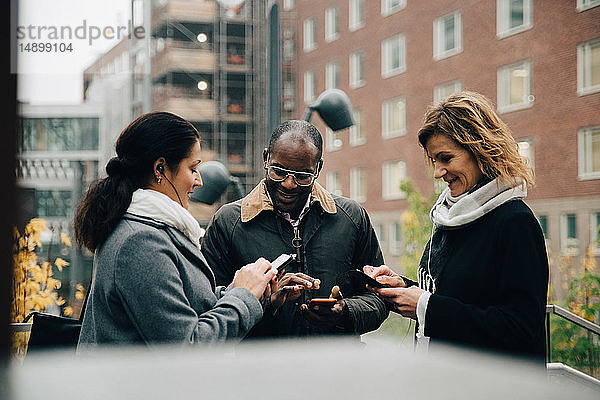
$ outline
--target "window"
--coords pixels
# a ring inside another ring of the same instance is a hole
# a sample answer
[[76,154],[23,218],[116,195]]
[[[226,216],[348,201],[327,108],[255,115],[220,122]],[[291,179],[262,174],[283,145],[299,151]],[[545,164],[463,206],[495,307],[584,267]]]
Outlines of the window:
[[433,96],[434,104],[437,104],[449,97],[450,95],[458,92],[462,90],[462,83],[459,79],[454,81],[452,81],[440,84],[434,87],[434,91]]
[[293,9],[295,6],[295,0],[284,0],[283,3],[283,9],[287,11]]
[[333,131],[329,128],[326,128],[326,150],[329,151],[333,151],[337,150],[341,148],[343,143],[341,137],[340,132],[342,131]]
[[561,217],[561,224],[560,228],[561,232],[561,251],[564,253],[574,254],[578,254],[578,246],[576,216],[575,214],[562,214]]
[[527,165],[533,169],[534,167],[534,151],[532,142],[529,140],[521,140],[516,143],[518,143],[519,151],[520,155],[525,158]]
[[457,11],[453,13],[439,18],[434,21],[433,31],[434,33],[434,59],[439,60],[461,52],[462,50],[462,29],[461,16],[460,12]]
[[600,126],[597,126],[580,130],[578,137],[578,153],[579,175],[580,179],[600,179]]
[[353,114],[355,124],[349,128],[349,142],[351,146],[355,146],[360,145],[366,143],[366,134],[365,130],[364,123],[363,111],[359,109],[354,109]]
[[358,29],[365,25],[364,17],[364,6],[365,0],[349,0],[349,30],[353,31]]
[[532,28],[532,0],[497,0],[497,34],[498,38],[506,37],[523,31]]
[[304,32],[303,30],[304,35],[303,48],[305,52],[313,51],[316,47],[316,24],[314,18],[309,18],[304,21]]
[[77,117],[69,118],[62,118],[23,118],[23,131],[20,146],[20,151],[75,151],[98,150],[99,146],[99,118],[81,118]]
[[355,167],[350,169],[350,198],[351,198],[359,202],[363,202],[366,201],[366,190],[367,186],[366,181],[366,169],[363,167]]
[[387,200],[402,199],[406,197],[406,193],[401,190],[400,186],[406,179],[407,174],[406,171],[406,164],[404,161],[396,160],[394,161],[388,161],[383,163],[382,168],[382,196],[383,200]]
[[595,254],[600,254],[600,212],[595,212],[591,214],[590,229],[591,229],[590,234],[590,244]]
[[310,103],[315,100],[316,94],[316,88],[315,75],[314,71],[311,70],[304,73],[304,100],[306,104]]
[[338,62],[331,62],[326,65],[325,72],[326,73],[325,80],[325,84],[327,90],[332,89],[339,88],[339,75],[340,67]]
[[382,16],[387,16],[396,12],[402,9],[406,6],[406,0],[381,0],[381,12]]
[[356,51],[350,55],[350,70],[349,83],[351,88],[356,88],[364,85],[364,52],[360,51]]
[[578,67],[578,94],[583,95],[600,91],[600,37],[578,46],[578,55],[577,59]]
[[384,224],[378,223],[379,224],[375,224],[374,229],[381,248],[383,249],[385,247],[384,245],[386,241],[386,229],[385,231],[386,226]]
[[597,6],[600,5],[600,0],[578,0],[577,3],[577,10],[581,12],[586,10]]
[[538,215],[538,220],[545,239],[548,239],[548,225],[547,216],[543,215],[539,216]]
[[401,223],[396,222],[390,225],[390,253],[393,255],[400,255],[402,250],[401,231]]
[[531,92],[531,62],[527,60],[499,68],[498,73],[498,112],[508,112],[530,107],[533,105],[534,98]]
[[405,71],[406,69],[406,54],[405,39],[404,35],[399,34],[383,41],[381,47],[381,71],[382,77],[389,77]]
[[406,101],[404,97],[400,97],[384,101],[382,109],[382,126],[383,130],[382,134],[384,138],[390,138],[400,136],[406,134]]
[[328,42],[335,40],[339,37],[339,27],[338,20],[339,12],[337,7],[330,7],[325,10],[325,40]]
[[340,173],[336,171],[332,172],[327,173],[326,182],[327,190],[331,193],[337,195],[342,196],[342,187],[341,182]]
[[42,218],[47,217],[65,217],[69,216],[73,209],[73,196],[71,191],[59,190],[36,190],[36,205],[37,215]]

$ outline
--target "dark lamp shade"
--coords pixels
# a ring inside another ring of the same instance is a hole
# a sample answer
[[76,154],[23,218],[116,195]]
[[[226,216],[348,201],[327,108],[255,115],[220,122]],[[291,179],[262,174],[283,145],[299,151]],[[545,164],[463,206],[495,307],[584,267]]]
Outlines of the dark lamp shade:
[[198,169],[200,173],[203,182],[203,186],[195,188],[191,196],[191,200],[211,205],[215,203],[227,189],[227,188],[232,182],[232,178],[225,166],[221,163],[217,161],[208,161],[200,164]]
[[345,129],[355,124],[353,117],[352,106],[348,97],[342,90],[336,89],[330,89],[321,93],[315,102],[315,103],[309,106],[304,117],[304,121],[309,121],[312,111],[317,111],[324,122],[334,131]]

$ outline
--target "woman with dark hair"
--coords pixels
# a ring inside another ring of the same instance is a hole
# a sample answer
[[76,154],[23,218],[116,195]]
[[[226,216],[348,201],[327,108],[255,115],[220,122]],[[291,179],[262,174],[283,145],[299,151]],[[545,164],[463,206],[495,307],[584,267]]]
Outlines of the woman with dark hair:
[[365,266],[363,271],[391,287],[373,290],[380,294],[394,311],[418,321],[417,346],[438,342],[451,343],[543,360],[545,353],[545,309],[548,281],[548,263],[543,234],[537,219],[523,200],[533,182],[533,172],[519,152],[518,146],[507,125],[500,120],[489,101],[477,92],[459,92],[427,111],[423,125],[418,133],[418,139],[434,169],[434,178],[441,179],[448,185],[429,212],[433,224],[432,235],[424,251],[418,270],[418,284],[399,276],[386,266],[377,267]]
[[198,170],[201,150],[198,132],[189,122],[178,116],[165,112],[152,112],[138,117],[123,130],[116,143],[116,155],[106,166],[107,177],[93,183],[83,197],[75,216],[75,236],[78,244],[94,252],[94,274],[78,345],[79,352],[92,350],[100,344],[145,344],[150,346],[163,343],[177,344],[214,343],[232,339],[241,339],[262,316],[261,299],[276,271],[262,258],[242,268],[228,287],[215,287],[215,279],[200,250],[200,226],[187,210],[194,187],[203,185]]

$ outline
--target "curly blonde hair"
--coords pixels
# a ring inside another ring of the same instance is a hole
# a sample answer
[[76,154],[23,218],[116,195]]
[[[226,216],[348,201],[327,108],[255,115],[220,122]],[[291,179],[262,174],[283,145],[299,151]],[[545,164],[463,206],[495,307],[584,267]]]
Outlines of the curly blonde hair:
[[424,117],[423,125],[418,132],[418,139],[429,161],[431,161],[426,149],[427,140],[435,135],[445,135],[453,140],[472,154],[475,158],[479,168],[486,177],[492,179],[498,178],[503,181],[515,185],[519,184],[521,179],[529,188],[534,185],[534,172],[527,164],[525,158],[519,154],[518,145],[509,128],[496,114],[490,101],[478,92],[462,91],[452,95],[437,105],[428,107]]

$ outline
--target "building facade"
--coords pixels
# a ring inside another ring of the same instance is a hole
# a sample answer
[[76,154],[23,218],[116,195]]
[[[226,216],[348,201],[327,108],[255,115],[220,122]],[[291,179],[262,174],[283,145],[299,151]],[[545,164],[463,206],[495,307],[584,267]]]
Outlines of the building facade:
[[316,116],[313,120],[325,135],[324,169],[318,180],[331,191],[356,199],[366,207],[376,228],[387,263],[402,272],[399,260],[403,250],[401,231],[402,216],[407,206],[405,195],[399,188],[401,181],[409,179],[426,195],[442,189],[434,181],[416,137],[426,107],[459,90],[473,90],[481,93],[493,101],[501,118],[510,126],[522,152],[534,168],[537,185],[530,191],[526,200],[540,220],[553,262],[551,281],[559,297],[564,295],[558,258],[572,255],[575,269],[581,268],[578,261],[590,247],[595,260],[599,261],[598,229],[600,222],[600,0],[522,0],[421,2],[408,0],[326,0],[317,2],[306,0],[282,0],[282,13],[294,13],[296,20],[295,64],[297,83],[295,115],[299,115],[324,89],[339,88],[347,93],[353,105],[357,125],[346,132],[330,132]]
[[71,285],[64,285],[60,290],[62,296],[70,301],[70,305],[78,302],[74,300],[75,286],[80,283],[89,288],[92,266],[91,254],[79,250],[72,246],[67,253],[51,253],[52,247],[59,248],[61,234],[67,235],[74,244],[73,221],[74,213],[84,191],[92,181],[98,178],[100,162],[107,144],[104,136],[105,126],[101,107],[97,104],[61,105],[36,105],[22,104],[19,111],[20,119],[16,175],[17,195],[19,210],[18,224],[20,229],[33,217],[44,219],[49,230],[45,232],[41,239],[49,258],[59,256],[69,261],[70,267],[58,273],[57,278]]

